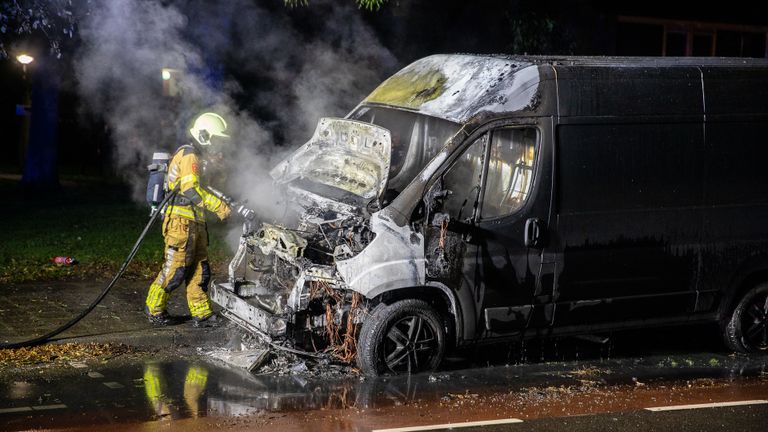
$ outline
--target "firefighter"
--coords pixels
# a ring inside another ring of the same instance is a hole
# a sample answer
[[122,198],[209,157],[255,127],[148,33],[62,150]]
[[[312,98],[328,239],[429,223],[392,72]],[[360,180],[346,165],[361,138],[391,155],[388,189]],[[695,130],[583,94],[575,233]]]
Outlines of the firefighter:
[[188,305],[194,324],[198,326],[216,321],[207,292],[211,274],[208,258],[208,235],[205,214],[205,210],[215,213],[222,221],[230,215],[230,208],[226,203],[206,190],[201,167],[206,160],[220,154],[222,142],[228,138],[226,121],[218,114],[207,112],[198,116],[189,131],[194,141],[179,148],[173,156],[168,166],[167,191],[178,189],[178,193],[166,207],[162,228],[165,246],[165,261],[161,271],[150,287],[146,300],[146,312],[151,323],[162,325],[171,324],[174,320],[166,310],[167,299],[172,291],[186,283]]

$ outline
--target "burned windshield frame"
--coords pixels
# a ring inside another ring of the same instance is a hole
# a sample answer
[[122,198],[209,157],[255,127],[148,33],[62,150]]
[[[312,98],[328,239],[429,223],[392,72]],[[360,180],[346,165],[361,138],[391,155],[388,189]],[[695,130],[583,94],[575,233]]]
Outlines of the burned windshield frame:
[[391,141],[391,148],[390,169],[388,174],[387,191],[390,197],[395,196],[405,188],[415,177],[439,152],[445,145],[460,129],[461,125],[450,121],[413,112],[389,107],[367,106],[359,107],[349,115],[348,119],[370,123],[385,128],[390,131]]
[[489,133],[485,133],[472,141],[440,176],[441,187],[447,192],[442,200],[442,212],[448,214],[452,219],[460,222],[469,223],[475,220],[480,199],[482,187],[485,182],[488,152],[488,147],[490,143]]

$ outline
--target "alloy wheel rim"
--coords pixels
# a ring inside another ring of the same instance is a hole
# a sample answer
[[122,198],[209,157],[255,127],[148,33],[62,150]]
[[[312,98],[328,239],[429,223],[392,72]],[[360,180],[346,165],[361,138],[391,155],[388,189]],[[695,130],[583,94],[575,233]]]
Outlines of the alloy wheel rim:
[[388,369],[392,372],[416,372],[429,366],[437,350],[437,340],[435,332],[431,325],[422,317],[418,315],[410,315],[400,319],[390,327],[385,337],[384,350],[384,361]]
[[764,294],[758,295],[753,298],[744,310],[741,321],[742,337],[744,344],[749,348],[763,351],[768,350],[768,293]]

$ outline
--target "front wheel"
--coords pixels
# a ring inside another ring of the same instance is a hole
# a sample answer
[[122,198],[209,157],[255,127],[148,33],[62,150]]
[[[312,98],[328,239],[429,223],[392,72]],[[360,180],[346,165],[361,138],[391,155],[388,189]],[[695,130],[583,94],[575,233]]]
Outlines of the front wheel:
[[362,325],[358,342],[357,363],[364,374],[372,376],[388,374],[412,373],[435,370],[441,362],[445,348],[445,330],[439,314],[425,301],[413,299],[406,299],[388,305],[380,303]]
[[757,286],[745,293],[728,318],[724,328],[724,339],[727,346],[734,351],[748,353],[768,351],[768,282]]

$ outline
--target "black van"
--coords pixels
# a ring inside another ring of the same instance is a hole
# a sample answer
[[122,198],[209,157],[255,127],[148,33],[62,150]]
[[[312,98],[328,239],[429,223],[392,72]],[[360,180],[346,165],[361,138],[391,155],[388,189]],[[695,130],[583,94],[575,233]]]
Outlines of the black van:
[[340,358],[353,359],[368,375],[436,369],[447,349],[469,343],[711,321],[720,321],[727,346],[739,352],[768,350],[768,168],[768,61],[751,59],[683,58],[536,57],[437,55],[418,60],[385,81],[344,119],[322,119],[311,140],[271,172],[299,206],[299,223],[291,228],[267,224],[243,237],[227,282],[213,287],[213,298],[230,318],[268,340],[304,349],[324,349]]

